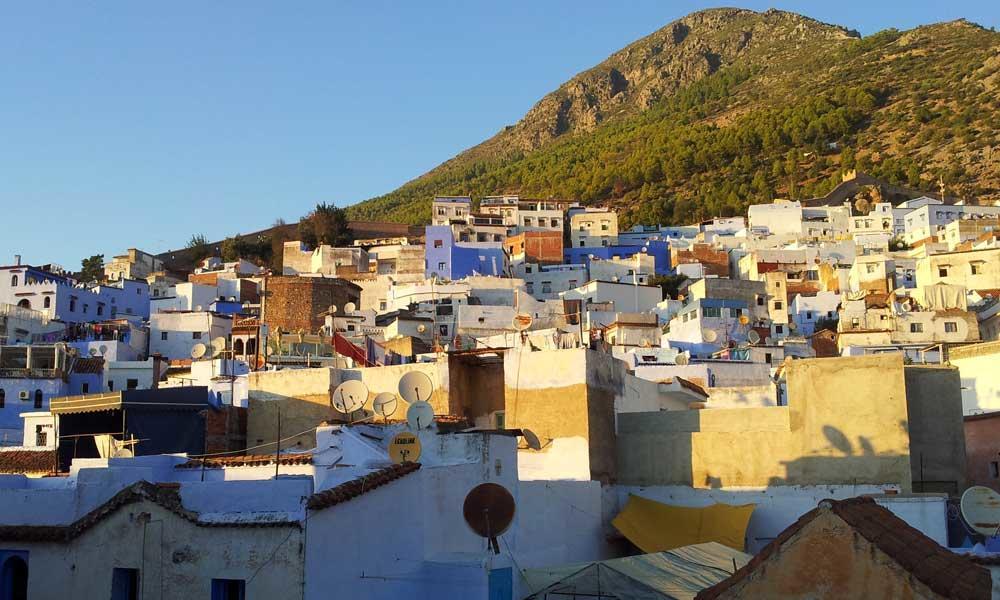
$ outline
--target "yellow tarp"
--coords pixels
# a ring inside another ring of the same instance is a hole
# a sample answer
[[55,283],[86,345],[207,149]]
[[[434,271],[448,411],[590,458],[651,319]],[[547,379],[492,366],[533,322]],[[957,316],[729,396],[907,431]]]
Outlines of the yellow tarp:
[[697,508],[672,506],[630,494],[626,507],[613,519],[612,524],[630,541],[645,553],[663,552],[680,547],[708,542],[717,542],[743,552],[747,526],[756,504],[736,505],[718,504]]

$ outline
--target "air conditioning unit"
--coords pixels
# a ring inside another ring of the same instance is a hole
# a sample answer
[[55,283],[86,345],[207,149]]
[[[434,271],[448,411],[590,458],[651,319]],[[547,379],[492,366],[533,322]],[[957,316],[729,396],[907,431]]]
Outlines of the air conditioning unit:
[[30,396],[29,392],[25,390],[19,392],[19,399],[23,401],[25,401],[29,400]]

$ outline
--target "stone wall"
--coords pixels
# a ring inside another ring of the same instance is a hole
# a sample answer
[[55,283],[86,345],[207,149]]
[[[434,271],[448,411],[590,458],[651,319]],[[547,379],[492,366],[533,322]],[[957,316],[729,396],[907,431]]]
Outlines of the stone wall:
[[296,277],[272,276],[266,278],[264,286],[263,313],[263,321],[274,331],[279,329],[286,332],[294,332],[301,329],[314,334],[324,326],[324,319],[320,314],[326,311],[330,305],[335,305],[342,312],[347,302],[360,303],[360,287],[344,279],[320,277]]

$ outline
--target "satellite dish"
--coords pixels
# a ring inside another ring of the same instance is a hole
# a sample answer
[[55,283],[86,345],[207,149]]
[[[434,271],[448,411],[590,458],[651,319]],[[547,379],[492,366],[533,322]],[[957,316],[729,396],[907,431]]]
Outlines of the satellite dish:
[[982,486],[972,486],[963,493],[960,502],[961,513],[967,524],[977,532],[987,537],[996,536],[1000,527],[1000,494],[989,488]]
[[421,334],[425,333],[427,329],[425,324],[419,324],[416,329],[418,333],[422,333]]
[[760,336],[758,332],[754,330],[750,330],[747,334],[747,338],[748,342],[752,345],[759,343],[761,340]]
[[377,394],[373,401],[373,411],[377,414],[387,419],[394,414],[398,407],[398,399],[395,393],[389,392],[385,392]]
[[790,331],[795,331],[798,327],[796,323],[793,321],[788,322],[788,327]]
[[213,357],[217,357],[225,351],[227,345],[227,341],[225,337],[220,336],[215,338],[211,340],[212,354]]
[[193,346],[190,354],[192,359],[196,360],[204,357],[207,352],[207,348],[203,343],[198,343]]
[[409,462],[414,462],[419,459],[421,452],[421,444],[419,438],[412,432],[404,431],[396,434],[392,439],[388,448],[388,454],[393,463],[398,464]]
[[463,506],[463,515],[467,524],[476,534],[488,539],[494,553],[499,555],[499,545],[496,538],[501,535],[511,526],[516,510],[516,505],[513,497],[507,489],[498,484],[490,482],[477,485],[467,494]]
[[407,419],[408,425],[412,430],[416,430],[428,428],[433,424],[434,418],[434,413],[433,408],[428,402],[420,401],[410,405],[407,411]]
[[355,312],[356,308],[356,304],[353,302],[347,302],[344,307],[346,315]]
[[742,313],[739,317],[738,321],[739,321],[740,325],[745,326],[749,324],[750,320],[748,316],[743,314]]
[[533,320],[532,315],[525,313],[517,313],[512,320],[512,325],[515,330],[521,332],[525,331],[531,327]]
[[336,313],[338,309],[337,309],[336,305],[330,305],[328,308],[328,313],[332,314],[331,315]]
[[105,356],[106,355],[108,351],[108,346],[101,344],[98,349],[101,356]]
[[116,447],[112,452],[111,458],[134,458],[134,453],[130,448],[122,447]]
[[718,338],[717,332],[711,329],[702,329],[703,338],[706,342],[710,343],[714,343]]
[[410,371],[401,377],[398,384],[398,390],[399,396],[411,405],[420,402],[424,402],[430,399],[434,386],[429,376],[421,371]]
[[522,429],[522,433],[526,443],[527,443],[529,449],[536,450],[541,450],[541,443],[537,435],[532,431],[528,429]]
[[204,311],[202,305],[196,305],[195,307],[195,311],[198,312]]
[[675,364],[679,366],[684,366],[689,364],[689,358],[687,354],[678,354],[675,359]]
[[95,348],[90,348],[88,352],[91,357],[96,357],[98,354],[98,350]]
[[640,250],[640,252],[644,253],[644,254],[648,252],[648,251],[647,247],[643,246]]
[[333,405],[340,413],[349,414],[363,407],[368,398],[368,388],[361,380],[349,380],[342,383],[334,390],[333,397]]

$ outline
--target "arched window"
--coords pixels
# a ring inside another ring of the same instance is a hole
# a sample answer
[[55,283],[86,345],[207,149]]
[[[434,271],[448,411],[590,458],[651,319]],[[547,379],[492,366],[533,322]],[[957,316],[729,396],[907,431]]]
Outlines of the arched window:
[[34,395],[34,409],[41,409],[43,406],[43,395],[42,390],[36,388]]
[[17,275],[13,275],[11,279],[11,286],[15,288],[18,284],[18,277]]
[[255,356],[257,351],[257,342],[255,338],[252,338],[247,341],[246,350],[246,354],[249,356]]
[[244,355],[244,343],[242,339],[236,339],[233,345],[233,349],[234,355],[240,356]]
[[48,308],[50,308],[51,304],[51,298],[50,296],[46,296],[43,301],[43,307],[47,309]]
[[23,308],[30,309],[31,305],[29,299],[25,298],[18,302],[17,306]]
[[28,568],[26,561],[20,556],[15,555],[7,558],[0,570],[0,588],[9,594],[4,596],[14,599],[20,599],[27,598]]

